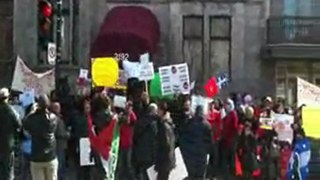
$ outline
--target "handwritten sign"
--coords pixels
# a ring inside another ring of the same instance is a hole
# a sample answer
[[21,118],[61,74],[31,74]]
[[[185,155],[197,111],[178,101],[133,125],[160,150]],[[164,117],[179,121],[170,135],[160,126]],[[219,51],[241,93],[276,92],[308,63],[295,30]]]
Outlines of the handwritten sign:
[[29,69],[20,57],[17,57],[11,88],[15,90],[23,92],[32,89],[34,89],[36,95],[45,94],[50,94],[51,91],[55,89],[55,74],[54,69],[46,71],[47,72],[41,73],[36,73]]
[[320,106],[320,89],[319,87],[304,80],[299,78],[297,78],[297,105],[298,107],[304,104],[308,106]]
[[286,141],[291,143],[293,139],[293,131],[291,127],[291,126],[294,122],[294,118],[292,115],[284,114],[275,114],[274,117],[274,122],[273,126],[278,134],[278,139],[281,141]]

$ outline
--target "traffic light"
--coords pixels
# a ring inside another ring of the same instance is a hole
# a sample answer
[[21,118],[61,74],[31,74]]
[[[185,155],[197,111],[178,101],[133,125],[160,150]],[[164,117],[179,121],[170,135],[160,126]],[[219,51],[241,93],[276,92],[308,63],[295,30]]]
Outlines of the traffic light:
[[47,0],[39,0],[38,3],[38,30],[39,40],[39,44],[42,49],[42,50],[46,50],[49,42],[52,42],[53,38],[52,32],[53,28],[53,8],[51,3]]

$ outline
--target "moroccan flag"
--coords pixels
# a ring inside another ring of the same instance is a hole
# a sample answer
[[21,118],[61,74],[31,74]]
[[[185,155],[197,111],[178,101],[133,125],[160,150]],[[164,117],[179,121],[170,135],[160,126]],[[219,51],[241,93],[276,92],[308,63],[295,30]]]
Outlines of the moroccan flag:
[[228,74],[224,73],[216,77],[212,77],[207,83],[204,87],[206,93],[208,97],[212,98],[212,97],[216,96],[219,92],[219,90],[227,86],[230,80]]
[[210,79],[204,87],[206,93],[208,97],[213,97],[218,94],[219,90],[219,88],[217,84],[216,78],[214,77]]
[[91,145],[92,149],[100,155],[100,158],[103,166],[107,175],[107,179],[110,180],[114,180],[115,178],[115,173],[118,159],[119,145],[120,141],[119,132],[119,126],[115,117],[114,116],[108,126],[103,129],[97,136],[95,133],[93,127],[93,121],[91,116],[88,117],[89,138]]

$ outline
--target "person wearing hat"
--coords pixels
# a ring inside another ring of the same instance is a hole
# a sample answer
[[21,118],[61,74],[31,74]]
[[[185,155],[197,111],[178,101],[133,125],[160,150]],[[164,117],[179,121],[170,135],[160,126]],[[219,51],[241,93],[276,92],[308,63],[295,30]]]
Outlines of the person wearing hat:
[[21,122],[18,117],[18,115],[9,104],[8,102],[10,94],[8,89],[7,88],[3,88],[1,89],[0,90],[0,179],[3,180],[13,180],[14,178],[14,163],[13,165],[14,159],[14,138],[21,126]]

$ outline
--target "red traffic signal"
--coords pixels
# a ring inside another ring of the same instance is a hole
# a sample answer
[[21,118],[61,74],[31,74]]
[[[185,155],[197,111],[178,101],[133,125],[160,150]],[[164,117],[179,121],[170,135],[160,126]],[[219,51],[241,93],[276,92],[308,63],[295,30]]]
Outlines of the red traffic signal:
[[40,0],[38,5],[40,13],[45,17],[47,18],[51,17],[51,16],[53,13],[53,9],[51,3],[48,3],[50,2],[44,0]]

